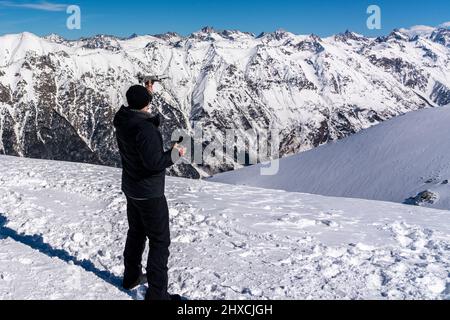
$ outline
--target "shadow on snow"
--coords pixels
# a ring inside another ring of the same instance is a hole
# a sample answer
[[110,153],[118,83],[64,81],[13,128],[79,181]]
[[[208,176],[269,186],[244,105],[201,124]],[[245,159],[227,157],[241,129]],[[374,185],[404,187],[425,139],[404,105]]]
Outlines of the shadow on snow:
[[46,255],[51,258],[57,258],[67,263],[71,263],[76,266],[83,268],[86,271],[94,274],[99,278],[108,283],[116,287],[121,291],[136,299],[136,295],[129,291],[124,290],[121,286],[122,279],[107,271],[98,269],[91,261],[85,260],[80,260],[73,256],[65,250],[53,248],[52,246],[44,242],[43,236],[37,235],[30,236],[17,233],[16,231],[6,227],[7,219],[0,214],[0,238],[10,238],[17,242],[25,245]]

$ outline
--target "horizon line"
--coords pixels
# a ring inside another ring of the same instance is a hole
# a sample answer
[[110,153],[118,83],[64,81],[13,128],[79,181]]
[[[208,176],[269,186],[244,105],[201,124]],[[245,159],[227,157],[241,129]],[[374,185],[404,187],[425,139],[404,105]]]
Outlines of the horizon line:
[[273,34],[279,32],[286,32],[298,36],[317,36],[321,38],[327,38],[343,34],[349,32],[369,38],[374,38],[374,39],[388,35],[395,31],[412,30],[419,27],[424,27],[436,29],[450,29],[450,21],[444,22],[436,26],[424,25],[415,25],[408,27],[399,27],[391,29],[378,36],[367,36],[361,33],[353,31],[348,28],[344,31],[330,34],[326,36],[320,36],[315,33],[295,33],[285,29],[286,28],[278,28],[272,31],[262,31],[258,34],[253,32],[240,30],[241,29],[218,29],[211,26],[205,26],[193,32],[184,35],[175,31],[169,31],[162,33],[157,33],[153,34],[149,33],[139,34],[134,32],[128,36],[120,36],[113,34],[103,33],[99,33],[81,36],[77,38],[68,38],[58,33],[54,32],[43,35],[40,35],[31,31],[26,31],[14,33],[0,33],[0,37],[10,35],[18,35],[28,33],[41,38],[50,37],[48,36],[54,35],[58,36],[68,41],[75,41],[92,38],[99,36],[107,36],[124,40],[130,39],[134,37],[145,36],[151,36],[155,37],[170,34],[174,34],[183,38],[188,38],[196,33],[207,32],[204,30],[211,30],[211,32],[222,33],[227,31],[234,32],[238,32],[250,35],[256,39],[267,34]]

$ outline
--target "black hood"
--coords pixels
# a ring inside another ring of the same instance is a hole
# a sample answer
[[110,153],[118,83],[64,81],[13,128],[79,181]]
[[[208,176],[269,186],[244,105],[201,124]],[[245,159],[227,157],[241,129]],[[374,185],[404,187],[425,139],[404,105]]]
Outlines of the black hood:
[[115,128],[121,128],[132,127],[139,122],[143,121],[147,121],[159,128],[161,124],[161,118],[159,114],[155,116],[148,113],[136,110],[123,106],[122,106],[115,116],[113,124]]

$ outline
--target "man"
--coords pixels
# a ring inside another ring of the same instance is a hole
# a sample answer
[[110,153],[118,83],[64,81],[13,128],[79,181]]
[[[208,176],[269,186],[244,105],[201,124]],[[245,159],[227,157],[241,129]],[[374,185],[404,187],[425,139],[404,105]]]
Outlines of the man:
[[123,106],[115,116],[114,124],[123,167],[122,184],[122,189],[127,198],[127,213],[129,225],[129,229],[124,254],[125,270],[123,284],[123,289],[130,290],[138,286],[144,280],[141,263],[147,237],[150,243],[150,250],[147,265],[147,279],[149,286],[146,296],[146,300],[177,300],[180,296],[169,296],[168,291],[168,264],[170,240],[168,205],[164,194],[165,190],[165,170],[173,165],[172,153],[181,157],[185,155],[185,149],[177,144],[169,151],[164,152],[162,136],[159,130],[159,117],[150,117],[149,106],[152,100],[152,87],[150,83],[145,87],[137,85],[130,88],[126,94],[128,107]]

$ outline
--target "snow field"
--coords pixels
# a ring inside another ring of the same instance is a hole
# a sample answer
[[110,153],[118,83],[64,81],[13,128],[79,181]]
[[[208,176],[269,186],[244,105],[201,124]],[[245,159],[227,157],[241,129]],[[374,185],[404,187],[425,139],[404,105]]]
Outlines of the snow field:
[[[332,198],[280,191],[233,186],[174,178],[168,178],[167,193],[171,215],[172,241],[170,265],[170,290],[195,299],[449,299],[449,226],[443,222],[449,212],[381,202]],[[70,298],[93,298],[98,299],[125,298],[142,299],[144,287],[126,294],[115,289],[123,271],[122,253],[127,230],[125,198],[120,193],[120,170],[86,165],[4,157],[0,157],[0,215],[6,220],[1,232],[0,261],[7,261],[12,254],[31,263],[24,266],[17,262],[2,264],[0,283],[0,298],[14,299],[22,297],[39,283],[44,288],[37,291],[41,298],[51,299]],[[50,275],[53,271],[70,267],[63,259],[68,257],[77,263],[82,275],[79,285],[56,285]],[[57,251],[60,258],[46,259],[49,253],[37,254],[29,246]],[[12,231],[19,235],[15,242],[8,235]],[[35,241],[25,240],[20,236],[35,237]],[[47,265],[50,273],[39,272]],[[25,278],[24,272],[34,276]]]

